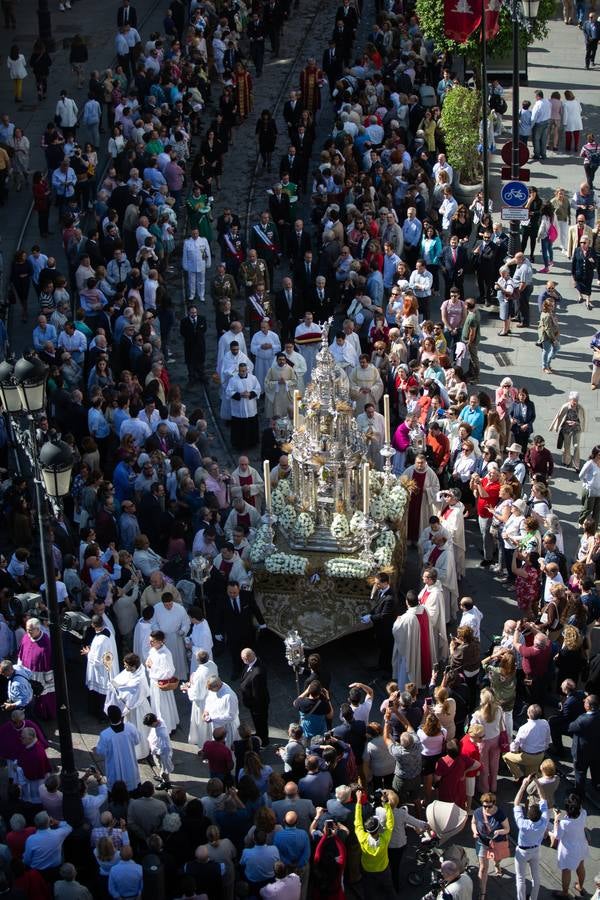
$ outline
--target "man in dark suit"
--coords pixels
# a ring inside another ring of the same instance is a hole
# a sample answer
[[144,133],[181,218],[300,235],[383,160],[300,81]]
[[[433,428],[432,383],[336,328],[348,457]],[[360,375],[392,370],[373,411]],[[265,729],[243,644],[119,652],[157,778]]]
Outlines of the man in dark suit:
[[291,271],[297,271],[298,265],[303,262],[306,251],[312,251],[312,242],[310,234],[304,227],[304,223],[302,219],[297,219],[290,234],[288,249],[288,253]]
[[491,239],[491,231],[487,230],[483,232],[483,239],[477,243],[473,251],[473,264],[476,271],[479,294],[479,303],[490,304],[491,300],[495,298],[494,285],[498,276],[499,266],[500,265],[498,247]]
[[584,713],[568,726],[568,734],[574,737],[571,750],[574,765],[575,783],[575,790],[581,797],[585,797],[585,786],[587,770],[590,769],[592,783],[597,790],[600,785],[600,756],[597,751],[600,744],[600,701],[597,695],[588,695],[584,701]]
[[273,418],[270,423],[269,427],[264,429],[261,436],[261,441],[260,458],[269,460],[271,468],[274,468],[278,463],[283,452],[282,447],[282,443],[278,440],[274,429],[276,425],[277,419]]
[[241,591],[238,581],[229,581],[226,590],[227,594],[225,598],[220,601],[215,635],[218,640],[226,639],[232,665],[232,678],[239,678],[242,671],[242,665],[241,654],[243,649],[256,641],[254,619],[258,622],[259,631],[265,629],[266,625],[263,617],[251,591],[246,589]]
[[204,372],[205,350],[205,335],[207,328],[205,317],[198,315],[197,306],[190,306],[188,313],[182,320],[180,324],[180,335],[183,340],[185,361],[188,371],[188,377],[190,382],[196,379],[203,381],[205,377]]
[[409,131],[412,136],[415,135],[419,125],[423,118],[425,111],[425,107],[421,104],[417,95],[412,94],[409,98],[408,117],[409,127]]
[[316,277],[318,273],[318,268],[313,258],[313,254],[311,250],[307,250],[295,270],[296,284],[305,299],[309,296],[314,286]]
[[253,650],[246,648],[241,652],[241,657],[244,667],[240,682],[240,695],[242,703],[249,711],[253,721],[256,734],[260,739],[263,747],[269,745],[268,714],[270,699],[265,668]]
[[377,576],[373,589],[371,597],[373,605],[368,615],[363,617],[363,622],[372,624],[374,629],[379,653],[377,668],[386,671],[390,670],[393,645],[392,627],[397,615],[397,604],[389,580],[389,576],[381,571]]
[[291,181],[300,187],[303,179],[303,161],[298,155],[294,146],[290,145],[287,153],[282,156],[280,163],[279,171],[280,177],[288,173]]
[[130,4],[129,0],[123,0],[122,5],[118,8],[117,15],[117,24],[119,28],[127,24],[133,28],[137,28],[137,21],[138,21],[136,9]]
[[304,313],[304,305],[301,297],[295,289],[291,277],[284,277],[282,280],[282,289],[275,293],[275,314],[280,330],[282,344],[289,339],[293,340],[296,328]]
[[567,679],[561,683],[561,692],[564,698],[559,707],[559,713],[549,717],[548,721],[552,739],[552,749],[559,757],[563,751],[562,736],[568,734],[569,725],[585,712],[584,705],[584,693],[577,690],[575,682],[571,679]]
[[459,291],[461,299],[464,299],[464,278],[467,261],[467,252],[464,245],[460,244],[457,236],[452,236],[448,245],[443,250],[440,262],[442,274],[444,281],[444,299],[449,298],[449,291],[452,286],[456,287]]
[[281,250],[283,255],[287,255],[287,245],[291,223],[291,208],[289,194],[283,191],[281,183],[279,182],[273,187],[273,193],[269,198],[269,210],[272,219],[276,224],[280,239]]
[[353,42],[358,24],[358,14],[356,8],[350,4],[350,0],[343,0],[342,5],[337,8],[335,18],[336,23],[342,21],[349,36],[350,34]]
[[294,90],[290,92],[290,99],[284,104],[283,113],[284,120],[288,128],[288,133],[291,137],[292,130],[298,126],[302,113],[302,104],[297,91]]
[[336,48],[336,42],[332,36],[329,42],[328,48],[324,51],[322,59],[322,68],[326,75],[328,80],[330,95],[332,98],[336,83],[342,71],[342,58]]
[[265,29],[270,41],[272,56],[279,57],[281,31],[283,27],[284,14],[281,4],[276,0],[270,0],[263,8],[263,14]]
[[314,321],[319,322],[323,322],[330,318],[333,313],[335,305],[335,299],[327,287],[327,283],[326,278],[322,275],[318,275],[315,281],[315,286],[311,289],[305,302],[305,310],[309,310],[313,312]]

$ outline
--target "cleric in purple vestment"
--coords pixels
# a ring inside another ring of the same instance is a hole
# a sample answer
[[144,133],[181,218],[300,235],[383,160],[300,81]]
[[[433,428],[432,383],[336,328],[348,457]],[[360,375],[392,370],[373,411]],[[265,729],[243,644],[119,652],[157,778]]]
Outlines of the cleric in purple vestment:
[[56,701],[50,638],[42,629],[40,620],[32,617],[26,622],[26,630],[19,648],[17,669],[19,666],[28,671],[30,679],[41,683],[43,687],[43,693],[35,698],[34,707],[36,714],[43,719],[51,719],[56,718]]

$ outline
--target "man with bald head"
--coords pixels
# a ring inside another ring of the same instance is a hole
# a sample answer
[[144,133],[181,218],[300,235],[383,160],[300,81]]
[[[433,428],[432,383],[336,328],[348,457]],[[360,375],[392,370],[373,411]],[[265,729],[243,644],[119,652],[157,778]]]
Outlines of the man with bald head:
[[310,840],[306,831],[298,827],[298,813],[294,810],[289,810],[284,817],[284,827],[282,831],[276,833],[273,842],[279,851],[281,861],[298,873],[301,879],[301,899],[305,900],[308,891],[310,848]]
[[241,658],[244,666],[240,683],[240,695],[242,703],[249,711],[252,717],[256,733],[260,739],[263,747],[269,744],[268,715],[270,698],[268,689],[266,669],[253,650],[249,648],[244,648],[241,653]]
[[194,853],[194,859],[184,865],[183,872],[185,876],[189,876],[194,880],[196,892],[205,894],[209,897],[219,897],[223,896],[223,877],[220,863],[210,860],[207,845],[203,845],[197,847]]
[[135,897],[141,895],[143,884],[143,867],[133,860],[133,851],[130,845],[123,845],[120,850],[120,860],[111,868],[109,877],[108,888],[111,897]]
[[306,832],[308,832],[316,811],[312,800],[302,798],[299,796],[297,783],[290,781],[284,785],[284,799],[279,800],[272,802],[272,808],[279,824],[285,824],[285,817],[288,812],[293,811],[297,816],[297,826]]

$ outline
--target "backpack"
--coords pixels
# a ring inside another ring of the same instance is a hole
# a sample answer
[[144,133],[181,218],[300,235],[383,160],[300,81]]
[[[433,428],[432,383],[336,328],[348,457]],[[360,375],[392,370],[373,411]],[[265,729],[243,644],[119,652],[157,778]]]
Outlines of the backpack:
[[558,235],[558,231],[555,224],[552,222],[549,227],[548,232],[548,237],[549,241],[553,243],[557,239]]
[[600,167],[600,147],[596,144],[593,150],[588,151],[588,160],[590,165],[596,168]]

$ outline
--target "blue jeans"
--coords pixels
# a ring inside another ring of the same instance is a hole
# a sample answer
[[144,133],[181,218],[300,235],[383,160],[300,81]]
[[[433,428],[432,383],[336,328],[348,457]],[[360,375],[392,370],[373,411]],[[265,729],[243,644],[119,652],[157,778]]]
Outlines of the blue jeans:
[[550,120],[534,125],[532,131],[532,138],[534,157],[538,159],[545,159],[547,155],[546,152],[547,137],[550,123]]
[[541,239],[541,247],[543,262],[545,267],[548,267],[548,263],[553,262],[553,245],[549,238],[546,237]]
[[576,2],[576,12],[577,24],[580,25],[582,24],[585,18],[586,6],[586,2]]
[[550,363],[557,355],[559,348],[559,344],[546,339],[542,343],[542,367],[546,369],[550,367]]

